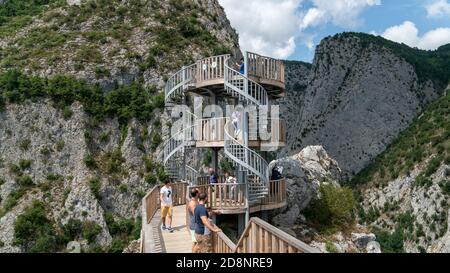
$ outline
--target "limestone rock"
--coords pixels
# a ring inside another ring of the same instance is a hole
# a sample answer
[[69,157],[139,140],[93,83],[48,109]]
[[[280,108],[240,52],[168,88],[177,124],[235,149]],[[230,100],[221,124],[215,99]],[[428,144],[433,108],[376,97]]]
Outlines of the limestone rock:
[[374,234],[356,233],[352,233],[351,236],[352,241],[355,243],[358,248],[362,248],[363,249],[367,247],[369,243],[374,241],[376,240],[376,236]]
[[81,244],[79,242],[75,241],[72,241],[68,243],[66,248],[67,252],[72,253],[81,253]]
[[369,253],[381,253],[381,247],[379,243],[375,241],[372,241],[368,243],[366,248],[366,252]]
[[329,157],[326,151],[320,146],[311,146],[306,148],[299,153],[293,156],[280,159],[270,163],[269,169],[279,166],[283,168],[282,176],[286,179],[287,186],[288,204],[287,208],[273,218],[273,222],[280,226],[290,227],[297,222],[301,211],[306,208],[313,199],[317,197],[318,191],[320,184],[325,182],[338,185],[341,178],[339,166],[336,161]]

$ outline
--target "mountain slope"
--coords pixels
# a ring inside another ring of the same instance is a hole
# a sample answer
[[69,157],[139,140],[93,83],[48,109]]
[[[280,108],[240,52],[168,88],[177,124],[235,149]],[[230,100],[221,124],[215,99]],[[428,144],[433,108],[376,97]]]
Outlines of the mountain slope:
[[450,88],[446,94],[433,103],[416,119],[408,129],[401,133],[395,141],[363,171],[352,180],[352,184],[360,193],[359,217],[361,222],[372,225],[385,240],[382,245],[387,251],[402,252],[450,252],[450,233],[448,223],[450,205],[449,201],[450,189]]
[[[316,49],[316,53],[307,82],[306,89],[302,91],[298,106],[293,104],[284,116],[289,121],[288,134],[288,145],[279,155],[294,154],[309,145],[323,145],[332,157],[336,159],[347,176],[351,177],[364,168],[394,140],[399,133],[408,127],[411,123],[423,110],[425,106],[441,95],[450,78],[450,69],[449,46],[443,47],[436,51],[421,51],[388,41],[380,37],[356,33],[343,33],[324,39]],[[288,89],[288,98],[293,93],[298,93]]]
[[85,79],[92,83],[100,82],[103,87],[110,89],[115,82],[129,84],[136,80],[149,84],[163,84],[159,79],[185,64],[192,63],[194,59],[213,54],[238,52],[237,35],[231,27],[222,8],[216,1],[134,0],[121,1],[117,0],[78,1],[81,5],[70,5],[63,0],[21,1],[11,0],[0,6],[0,15],[5,14],[0,22],[0,69],[18,68],[42,76],[49,76],[57,74],[68,74]]

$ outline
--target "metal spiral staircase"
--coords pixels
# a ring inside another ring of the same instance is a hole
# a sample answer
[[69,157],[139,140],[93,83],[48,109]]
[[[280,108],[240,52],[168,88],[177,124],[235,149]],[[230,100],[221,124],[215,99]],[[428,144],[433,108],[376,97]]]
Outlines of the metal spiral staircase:
[[188,175],[191,179],[196,176],[195,170],[191,167],[186,165],[184,155],[185,157],[186,150],[194,146],[195,144],[194,139],[195,121],[196,117],[193,113],[189,112],[184,112],[182,117],[183,125],[164,145],[164,160],[163,160],[165,169],[170,178],[175,179],[179,179],[184,178]]
[[[233,129],[228,119],[224,129],[224,153],[230,159],[237,170],[246,172],[247,176],[249,202],[252,204],[267,196],[269,192],[269,172],[268,163],[256,152],[247,147],[243,142],[235,139]],[[193,113],[186,113],[184,122],[185,126],[170,139],[166,143],[164,150],[164,164],[167,172],[171,178],[194,182],[197,174],[195,170],[184,163],[183,159],[187,149],[196,144],[192,142],[197,118]],[[257,107],[269,105],[269,96],[264,87],[232,68],[232,58],[227,55],[223,67],[224,90],[228,96],[230,96],[247,105],[253,105]],[[165,94],[166,105],[169,107],[175,102],[184,96],[186,92],[195,86],[197,74],[201,74],[197,63],[183,68],[170,77],[166,85]],[[256,137],[259,120],[254,124],[250,124],[248,137]],[[263,121],[268,122],[266,117],[258,117]],[[264,123],[259,126],[268,126]]]
[[[231,132],[233,129],[228,119],[225,128],[225,137],[224,152],[227,157],[231,159],[233,164],[238,170],[247,172],[247,179],[249,195],[249,202],[254,203],[268,195],[269,171],[268,163],[257,153],[247,147],[241,142],[235,139]],[[231,59],[225,62],[225,71],[224,84],[226,92],[240,101],[257,106],[267,106],[269,103],[268,95],[265,89],[260,85],[239,72],[233,69],[230,63]],[[249,128],[249,136],[257,133],[257,127],[255,128]]]

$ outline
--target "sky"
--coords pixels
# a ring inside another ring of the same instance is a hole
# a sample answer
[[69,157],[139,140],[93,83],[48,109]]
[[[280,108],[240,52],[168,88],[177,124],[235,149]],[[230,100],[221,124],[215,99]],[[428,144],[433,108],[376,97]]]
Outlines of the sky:
[[327,36],[346,31],[364,32],[382,36],[388,39],[422,49],[434,50],[442,45],[450,43],[450,0],[218,0],[223,7],[232,25],[237,31],[240,38],[240,44],[243,51],[249,51],[281,59],[297,60],[309,62],[313,60],[315,47]]

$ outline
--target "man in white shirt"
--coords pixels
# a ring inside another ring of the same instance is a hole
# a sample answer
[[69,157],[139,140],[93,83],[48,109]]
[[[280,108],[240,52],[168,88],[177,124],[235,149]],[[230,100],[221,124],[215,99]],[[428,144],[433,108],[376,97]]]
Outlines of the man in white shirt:
[[[169,179],[168,181],[166,181],[164,186],[161,188],[160,193],[161,208],[162,224],[162,230],[167,230],[172,233],[174,231],[172,227],[171,228],[172,220],[173,204],[172,197],[173,191],[172,193],[171,182]],[[166,220],[167,218],[167,223],[168,225],[166,227]]]

